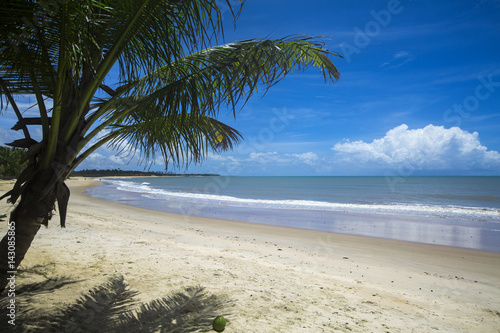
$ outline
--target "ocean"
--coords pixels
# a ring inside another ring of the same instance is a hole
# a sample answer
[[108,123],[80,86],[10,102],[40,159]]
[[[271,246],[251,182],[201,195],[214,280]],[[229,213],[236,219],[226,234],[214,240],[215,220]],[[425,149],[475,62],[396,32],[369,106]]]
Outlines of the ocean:
[[147,177],[102,179],[104,185],[88,189],[86,194],[98,198],[123,203],[128,205],[191,216],[199,216],[357,235],[500,252],[500,177],[245,177],[213,176],[207,177]]

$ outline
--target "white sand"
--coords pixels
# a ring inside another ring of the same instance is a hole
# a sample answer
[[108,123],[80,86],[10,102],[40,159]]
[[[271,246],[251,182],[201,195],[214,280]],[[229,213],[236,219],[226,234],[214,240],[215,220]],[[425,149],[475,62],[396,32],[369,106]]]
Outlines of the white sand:
[[[133,289],[139,291],[141,301],[156,299],[185,286],[204,285],[210,293],[229,295],[235,303],[226,332],[500,332],[500,253],[495,253],[287,228],[170,214],[131,207],[84,196],[80,191],[96,182],[77,179],[68,181],[72,191],[66,229],[58,228],[58,216],[54,217],[49,227],[41,229],[22,265],[25,269],[42,264],[39,270],[51,277],[66,276],[83,281],[69,285],[52,293],[33,298],[30,302],[48,311],[72,302],[84,292],[115,274],[122,274]],[[0,192],[5,192],[9,183],[1,182]],[[45,279],[36,273],[24,279]],[[2,200],[0,207],[6,213],[8,205]],[[0,232],[5,235],[6,223],[1,223]]]

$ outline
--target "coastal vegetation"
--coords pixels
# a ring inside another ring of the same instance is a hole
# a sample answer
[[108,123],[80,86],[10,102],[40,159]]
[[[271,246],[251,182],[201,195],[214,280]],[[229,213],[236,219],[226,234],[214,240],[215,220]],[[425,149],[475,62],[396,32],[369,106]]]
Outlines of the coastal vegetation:
[[[22,261],[40,227],[48,224],[57,202],[61,227],[65,226],[66,213],[70,192],[64,181],[81,162],[103,145],[111,146],[124,153],[140,155],[142,162],[147,164],[161,156],[165,164],[178,166],[201,162],[209,152],[219,152],[230,149],[243,138],[237,130],[217,120],[220,108],[230,109],[235,115],[256,92],[263,93],[290,74],[312,67],[317,68],[325,82],[335,82],[340,76],[330,57],[338,55],[329,51],[315,38],[298,36],[276,39],[249,39],[216,46],[223,37],[221,4],[236,19],[242,8],[234,5],[234,1],[198,0],[179,1],[163,0],[118,0],[68,1],[50,0],[41,1],[13,0],[3,4],[0,9],[0,84],[2,108],[12,110],[18,118],[12,129],[22,131],[24,137],[7,144],[12,147],[27,149],[24,159],[28,162],[12,189],[1,198],[17,204],[10,214],[8,232],[0,243],[0,290],[4,289],[11,274]],[[27,106],[19,102],[19,95],[35,96],[36,104]],[[41,134],[41,140],[34,140],[29,126],[36,126]],[[38,113],[37,117],[26,117],[26,110]]]
[[0,146],[0,179],[11,179],[16,178],[20,174],[27,164],[27,161],[24,161],[23,158],[26,153],[26,150],[6,147]]
[[161,176],[165,177],[172,176],[195,177],[200,176],[221,176],[216,174],[177,174],[170,171],[169,172],[149,171],[126,170],[116,169],[108,169],[104,170],[90,169],[84,169],[86,170],[73,171],[71,175],[73,177],[134,177],[157,176]]

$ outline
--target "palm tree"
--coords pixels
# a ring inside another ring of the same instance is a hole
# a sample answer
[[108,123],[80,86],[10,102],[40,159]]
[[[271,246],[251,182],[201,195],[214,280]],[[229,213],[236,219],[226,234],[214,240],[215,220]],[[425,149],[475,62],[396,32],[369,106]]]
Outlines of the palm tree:
[[[18,202],[10,217],[11,224],[15,223],[15,256],[8,252],[8,234],[0,243],[0,291],[5,287],[9,273],[19,265],[41,225],[47,225],[57,201],[61,226],[64,227],[69,190],[64,181],[73,169],[99,147],[106,144],[118,147],[125,141],[138,152],[147,163],[160,154],[166,162],[178,166],[201,162],[209,151],[218,152],[232,148],[241,138],[240,132],[216,120],[220,107],[227,107],[236,113],[259,87],[265,92],[289,73],[313,66],[319,69],[325,81],[334,82],[340,76],[329,56],[339,56],[327,50],[315,39],[297,36],[274,40],[254,39],[214,46],[222,32],[222,15],[216,0],[13,0],[2,3],[0,11],[0,83],[2,106],[10,105],[19,119],[13,128],[23,131],[25,137],[9,144],[15,147],[27,148],[28,165],[19,177],[13,189],[4,195],[12,203]],[[19,94],[35,95],[40,116],[26,119],[13,97]],[[39,143],[30,136],[28,125],[41,125],[43,136]],[[224,0],[235,20],[241,9],[230,5],[233,1]],[[115,70],[120,78],[113,81]]]

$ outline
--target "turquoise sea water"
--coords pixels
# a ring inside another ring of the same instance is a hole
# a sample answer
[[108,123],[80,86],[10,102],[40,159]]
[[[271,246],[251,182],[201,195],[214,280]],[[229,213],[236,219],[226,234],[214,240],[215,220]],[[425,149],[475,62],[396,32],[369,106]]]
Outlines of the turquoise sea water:
[[500,252],[500,177],[227,177],[158,177],[105,179],[102,186],[88,190],[87,194],[99,198],[151,209],[187,215],[201,216],[325,231],[344,233],[471,248]]

